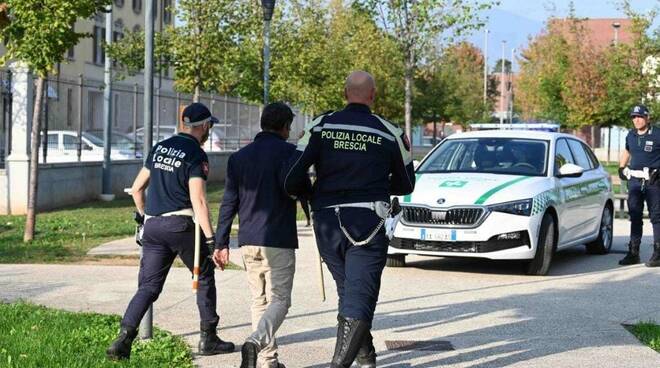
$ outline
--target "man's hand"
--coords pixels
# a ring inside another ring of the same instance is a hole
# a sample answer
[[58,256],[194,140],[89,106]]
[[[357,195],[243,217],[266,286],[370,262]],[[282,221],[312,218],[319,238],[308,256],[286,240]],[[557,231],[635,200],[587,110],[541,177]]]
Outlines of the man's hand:
[[224,248],[222,249],[215,249],[213,253],[212,259],[216,266],[220,268],[220,269],[224,271],[225,266],[229,263],[229,248]]
[[628,181],[629,180],[630,170],[627,166],[625,167],[619,167],[618,171],[618,175],[620,179],[624,181]]

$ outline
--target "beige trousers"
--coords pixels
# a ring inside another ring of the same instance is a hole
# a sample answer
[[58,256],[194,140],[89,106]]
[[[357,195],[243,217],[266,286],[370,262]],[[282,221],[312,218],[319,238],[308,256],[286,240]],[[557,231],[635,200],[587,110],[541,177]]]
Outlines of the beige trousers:
[[245,245],[241,247],[243,260],[246,268],[248,281],[252,296],[251,314],[253,332],[246,340],[254,343],[261,347],[258,366],[264,368],[270,368],[277,367],[278,360],[277,345],[275,334],[285,318],[291,303],[291,294],[295,269],[295,250],[278,248]]

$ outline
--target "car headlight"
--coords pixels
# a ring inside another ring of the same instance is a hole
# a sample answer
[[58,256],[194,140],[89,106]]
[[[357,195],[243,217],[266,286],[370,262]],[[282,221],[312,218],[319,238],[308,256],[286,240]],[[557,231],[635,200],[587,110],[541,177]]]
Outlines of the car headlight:
[[532,211],[533,203],[533,199],[526,199],[524,200],[516,201],[498,204],[492,205],[488,207],[490,211],[496,212],[500,212],[524,216],[530,216]]

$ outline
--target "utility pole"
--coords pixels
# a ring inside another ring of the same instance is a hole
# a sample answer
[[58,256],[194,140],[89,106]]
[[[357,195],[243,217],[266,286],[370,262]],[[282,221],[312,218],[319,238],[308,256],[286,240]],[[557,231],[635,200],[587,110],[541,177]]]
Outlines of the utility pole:
[[508,104],[509,110],[509,123],[513,125],[513,97],[514,99],[513,92],[513,75],[514,59],[516,50],[514,47],[511,51],[510,71],[509,74],[509,87],[508,96],[509,96],[508,100],[509,106]]
[[[145,13],[145,54],[144,77],[144,130],[143,153],[143,159],[146,161],[152,146],[153,95],[153,65],[154,43],[154,0],[146,0]],[[151,339],[153,326],[153,305],[151,305],[145,314],[140,324],[139,330],[141,339]]]
[[[112,60],[109,54],[105,52],[104,69],[104,92],[103,90],[104,106],[103,112],[104,118],[104,123],[103,134],[104,146],[102,172],[102,190],[101,199],[105,201],[110,201],[114,199],[112,192],[111,171],[111,140],[112,118]],[[105,18],[105,41],[109,46],[113,41],[113,36],[112,5],[108,5],[106,9]]]
[[505,48],[506,42],[504,39],[501,44],[501,65],[500,88],[500,109],[499,113],[500,119],[500,129],[503,129],[505,109],[504,106],[504,101],[506,96],[505,85]]
[[264,106],[268,104],[269,98],[269,75],[270,53],[270,26],[272,18],[274,8],[275,4],[275,0],[262,0],[262,5],[264,21],[264,31],[263,29],[264,45],[263,55],[264,71],[263,79],[264,87],[263,96]]
[[[612,22],[612,26],[614,30],[614,38],[613,43],[615,48],[619,47],[618,46],[619,33],[619,29],[622,25],[618,22]],[[607,162],[610,163],[611,161],[611,146],[612,132],[612,128],[611,123],[608,129],[608,143],[607,158]],[[620,142],[617,142],[617,149],[619,160],[620,158]],[[616,135],[619,136],[621,135]]]
[[485,29],[484,52],[484,59],[483,92],[483,98],[484,106],[486,106],[487,102],[487,89],[488,67],[488,38],[489,30]]

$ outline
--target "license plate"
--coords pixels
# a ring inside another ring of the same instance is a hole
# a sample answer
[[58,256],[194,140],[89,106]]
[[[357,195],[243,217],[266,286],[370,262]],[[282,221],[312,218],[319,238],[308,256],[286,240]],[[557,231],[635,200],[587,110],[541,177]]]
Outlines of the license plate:
[[420,240],[437,241],[456,241],[457,237],[456,230],[440,229],[429,229],[422,228],[420,231]]

